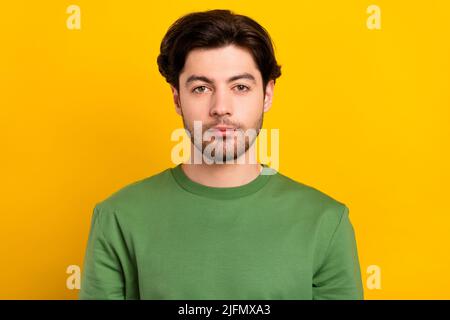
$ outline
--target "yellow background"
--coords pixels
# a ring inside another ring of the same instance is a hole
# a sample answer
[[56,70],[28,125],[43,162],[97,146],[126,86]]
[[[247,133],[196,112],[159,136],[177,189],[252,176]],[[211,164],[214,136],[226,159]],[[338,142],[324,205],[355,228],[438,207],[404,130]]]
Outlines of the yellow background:
[[[70,265],[82,266],[91,217],[94,204],[129,183],[161,171],[172,165],[170,152],[175,143],[169,140],[172,130],[183,127],[181,120],[174,110],[168,86],[158,72],[156,61],[161,39],[172,22],[184,13],[215,8],[227,8],[252,17],[268,29],[275,43],[277,57],[284,73],[277,81],[272,109],[265,116],[264,128],[280,129],[280,171],[296,180],[313,186],[347,204],[356,233],[366,299],[450,299],[450,207],[449,203],[450,157],[450,2],[443,0],[417,3],[409,1],[194,1],[3,1],[0,10],[0,119],[1,149],[0,299],[76,299],[79,291],[66,288],[66,268]],[[81,30],[68,30],[66,9],[71,3],[81,7]],[[381,7],[381,30],[368,30],[366,8],[372,4]],[[381,290],[368,290],[366,269],[370,264],[381,267]]]

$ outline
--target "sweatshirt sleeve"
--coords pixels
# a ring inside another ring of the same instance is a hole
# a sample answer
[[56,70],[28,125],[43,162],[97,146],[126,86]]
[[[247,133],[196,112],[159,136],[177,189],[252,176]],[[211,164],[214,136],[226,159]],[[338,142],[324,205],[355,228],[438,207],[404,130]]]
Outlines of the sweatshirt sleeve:
[[82,270],[81,285],[79,295],[80,300],[102,300],[110,299],[112,300],[125,299],[125,295],[124,276],[117,250],[105,236],[105,231],[103,230],[102,217],[103,212],[101,212],[100,208],[96,205],[93,212],[84,261],[84,265]]
[[349,218],[349,208],[345,206],[338,224],[331,238],[324,261],[313,277],[313,300],[364,300],[364,295],[357,249],[354,230]]

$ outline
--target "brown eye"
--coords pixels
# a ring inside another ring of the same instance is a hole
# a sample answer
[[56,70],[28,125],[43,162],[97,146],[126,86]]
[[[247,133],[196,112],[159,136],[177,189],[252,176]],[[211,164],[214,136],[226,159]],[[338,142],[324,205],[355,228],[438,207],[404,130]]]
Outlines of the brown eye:
[[207,89],[206,86],[201,86],[194,88],[192,91],[192,92],[197,93],[201,93],[205,92],[205,89]]
[[250,90],[248,89],[250,88],[244,85],[236,85],[238,86],[234,87],[238,89],[238,91],[243,92]]

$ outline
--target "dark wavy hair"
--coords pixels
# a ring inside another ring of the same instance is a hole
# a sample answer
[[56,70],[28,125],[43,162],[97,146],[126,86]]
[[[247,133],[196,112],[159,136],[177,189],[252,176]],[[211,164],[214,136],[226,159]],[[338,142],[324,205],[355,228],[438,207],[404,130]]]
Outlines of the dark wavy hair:
[[219,48],[231,44],[248,49],[252,55],[257,66],[262,75],[264,92],[268,82],[273,79],[275,83],[277,78],[281,76],[281,66],[277,64],[271,39],[269,34],[262,26],[252,19],[243,15],[236,14],[229,10],[224,10],[217,9],[200,12],[194,12],[183,16],[177,20],[170,26],[161,43],[160,48],[160,53],[157,59],[159,71],[169,84],[173,85],[179,91],[179,75],[184,66],[186,57],[191,50],[198,48]]

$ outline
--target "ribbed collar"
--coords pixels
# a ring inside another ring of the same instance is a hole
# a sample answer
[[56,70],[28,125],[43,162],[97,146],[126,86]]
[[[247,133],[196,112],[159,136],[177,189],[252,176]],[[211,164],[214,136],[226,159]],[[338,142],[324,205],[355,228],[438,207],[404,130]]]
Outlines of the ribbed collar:
[[192,181],[184,172],[180,164],[170,169],[170,170],[176,182],[185,190],[192,193],[214,199],[233,199],[243,197],[254,193],[263,187],[271,178],[274,174],[271,168],[264,164],[262,164],[263,168],[259,175],[255,179],[248,183],[240,186],[232,187],[211,187]]

